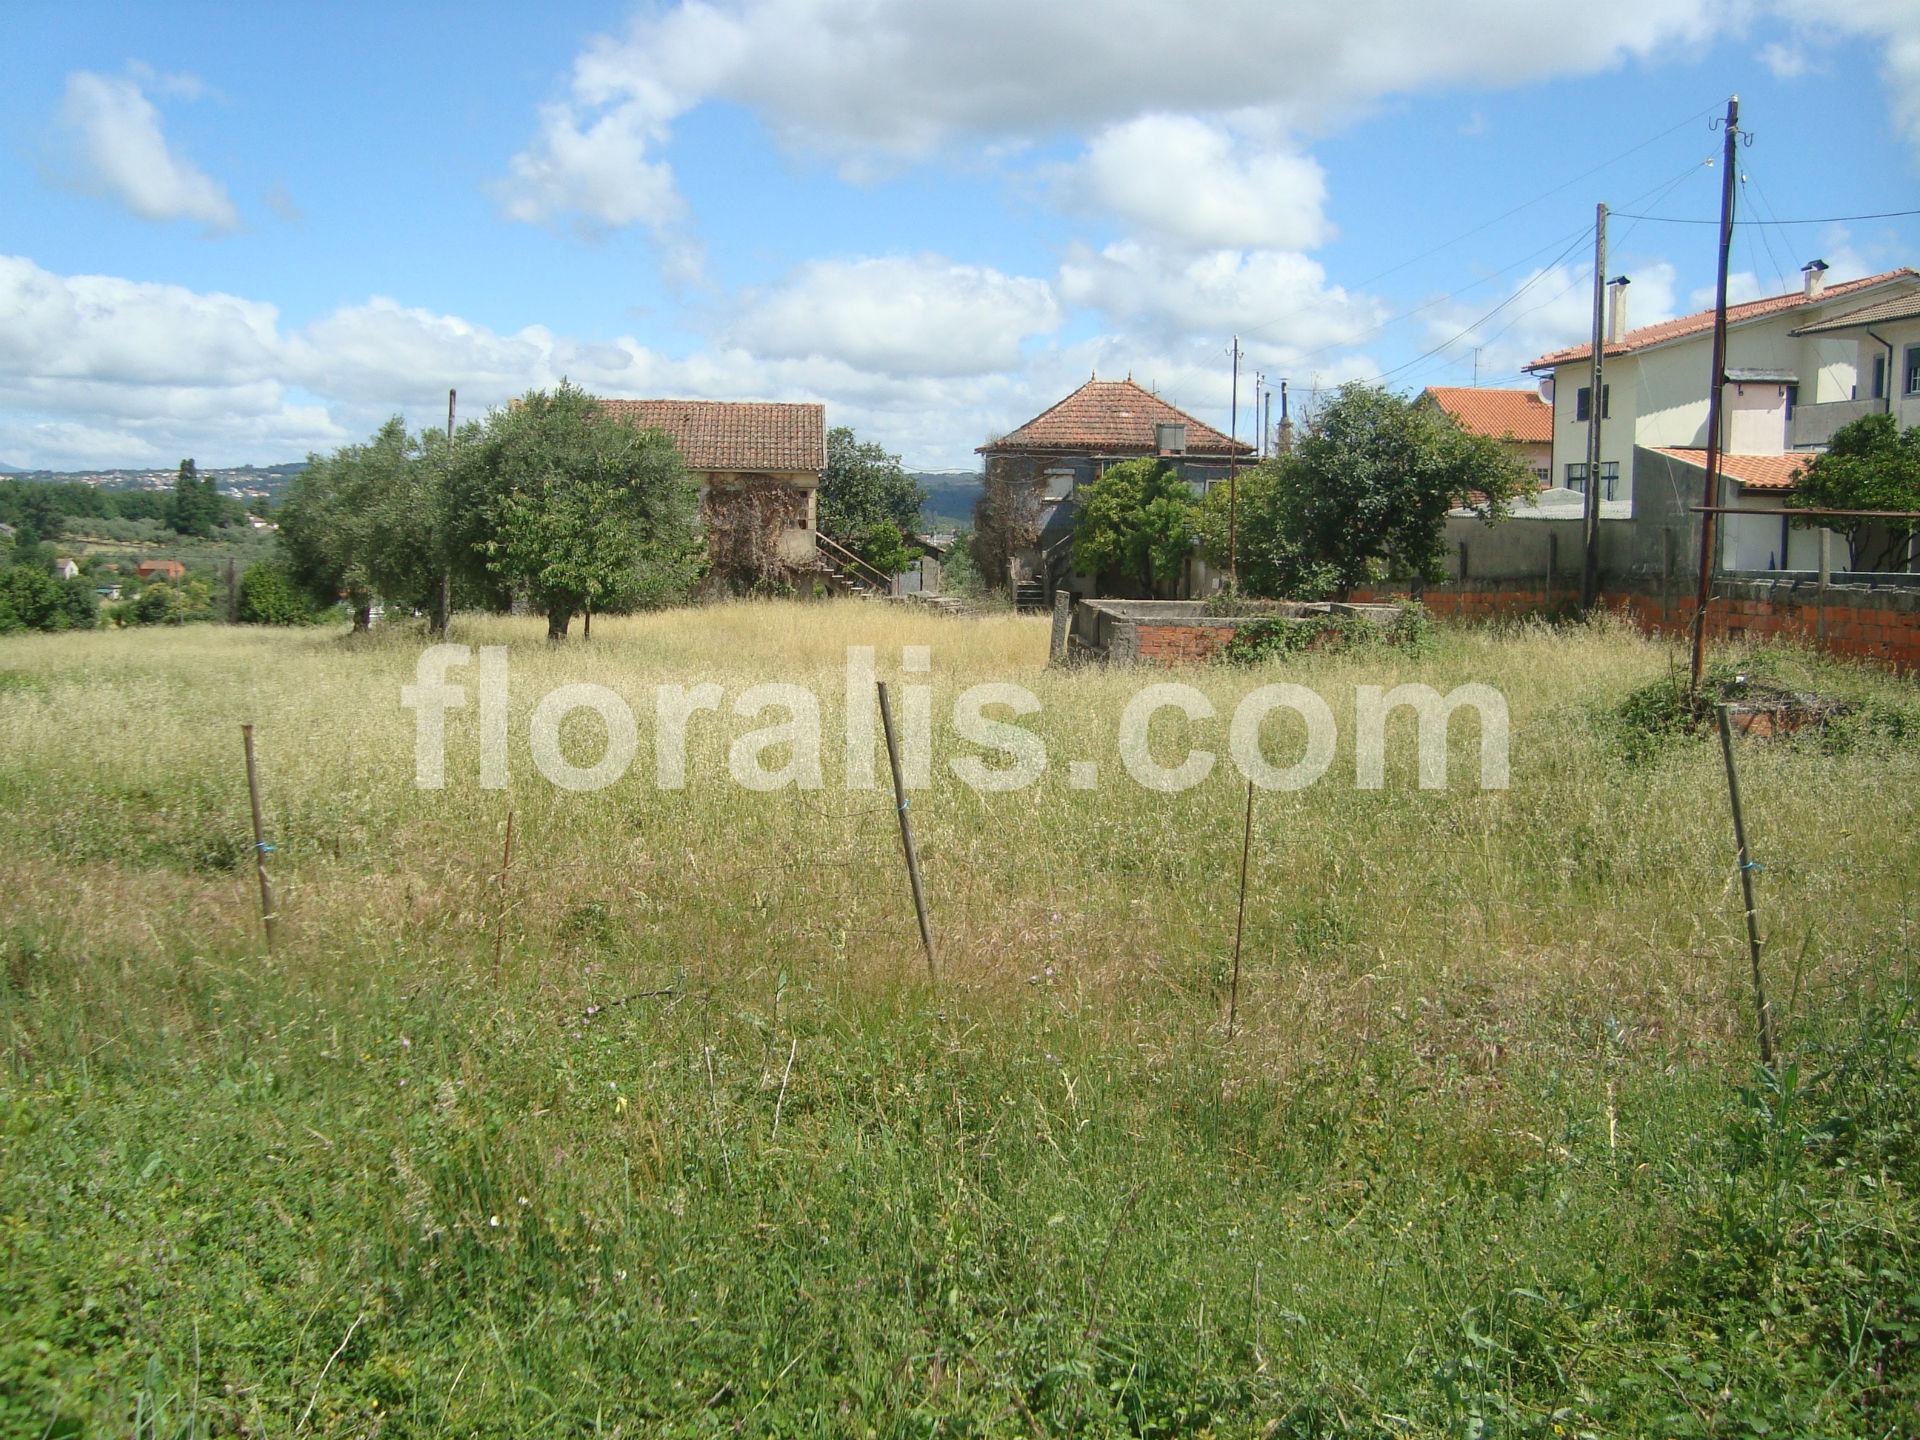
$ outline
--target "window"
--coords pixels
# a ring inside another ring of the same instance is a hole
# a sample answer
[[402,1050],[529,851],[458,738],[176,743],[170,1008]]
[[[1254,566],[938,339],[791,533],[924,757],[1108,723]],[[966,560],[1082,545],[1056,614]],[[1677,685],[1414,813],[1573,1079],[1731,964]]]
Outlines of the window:
[[1884,397],[1887,377],[1887,356],[1878,354],[1873,357],[1871,398],[1879,399]]
[[1920,395],[1920,345],[1911,345],[1906,348],[1904,356],[1904,394],[1908,396]]
[[[1591,408],[1591,386],[1579,388],[1576,393],[1575,422],[1582,423],[1589,421]],[[1601,413],[1603,419],[1610,418],[1610,384],[1603,384],[1602,391]]]
[[[1611,501],[1617,498],[1619,461],[1602,461],[1600,468],[1601,486],[1598,497],[1605,501]],[[1583,463],[1570,463],[1566,465],[1567,479],[1566,488],[1576,493],[1585,494],[1588,467]]]
[[1790,382],[1785,385],[1785,403],[1786,419],[1790,424],[1798,401],[1799,384],[1794,382]]

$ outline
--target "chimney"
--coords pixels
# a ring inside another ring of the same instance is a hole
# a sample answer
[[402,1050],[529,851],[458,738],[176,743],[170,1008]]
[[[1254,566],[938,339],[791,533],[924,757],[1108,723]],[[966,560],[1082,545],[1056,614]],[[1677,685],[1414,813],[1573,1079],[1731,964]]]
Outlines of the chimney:
[[1174,422],[1162,422],[1155,425],[1157,453],[1163,456],[1185,454],[1187,447],[1187,428],[1184,423]]
[[1830,268],[1823,259],[1814,259],[1801,268],[1805,277],[1805,298],[1810,301],[1819,299],[1823,293],[1825,272]]
[[1626,287],[1631,283],[1627,276],[1621,274],[1608,282],[1610,306],[1607,342],[1614,343],[1621,339],[1627,329]]

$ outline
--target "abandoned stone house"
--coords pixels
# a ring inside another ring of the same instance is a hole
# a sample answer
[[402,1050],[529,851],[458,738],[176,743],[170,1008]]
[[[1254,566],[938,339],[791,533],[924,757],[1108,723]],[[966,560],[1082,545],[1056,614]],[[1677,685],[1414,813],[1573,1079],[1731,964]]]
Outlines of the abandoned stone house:
[[[1254,456],[1254,447],[1223,434],[1130,380],[1100,382],[1096,376],[1049,409],[976,451],[984,457],[983,496],[976,514],[976,550],[997,578],[1007,577],[1020,604],[1047,605],[1054,589],[1068,589],[1081,598],[1099,593],[1098,577],[1075,573],[1072,552],[1078,489],[1100,477],[1109,464],[1144,457],[1165,458],[1192,486],[1197,499]],[[1207,577],[1198,572],[1187,577],[1186,593],[1200,593]],[[1204,569],[1198,556],[1189,562],[1190,569]]]
[[821,404],[730,401],[602,398],[599,402],[607,415],[666,433],[679,451],[691,476],[698,482],[715,574],[749,582],[775,579],[817,566],[817,494],[826,463],[824,408]]

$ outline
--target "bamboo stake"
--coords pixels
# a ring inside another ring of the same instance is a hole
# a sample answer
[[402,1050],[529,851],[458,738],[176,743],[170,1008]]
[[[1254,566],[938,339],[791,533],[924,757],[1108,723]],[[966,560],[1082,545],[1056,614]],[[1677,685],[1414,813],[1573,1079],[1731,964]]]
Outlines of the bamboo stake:
[[890,765],[905,859],[921,938],[925,952],[930,979],[937,978],[935,948],[931,935],[915,843],[908,811],[897,744],[886,682],[876,681],[878,700]]
[[1242,948],[1254,794],[1254,783],[1249,779],[1247,787],[1242,850],[1239,879],[1239,892],[1230,994],[1229,1022],[1227,1034],[1229,1041],[1234,1037],[1237,1021],[1237,1005],[1240,980]]
[[275,948],[277,918],[265,858],[270,848],[265,840],[263,818],[258,783],[252,723],[242,723],[246,774],[249,794],[262,922],[268,951],[271,956]]
[[1757,1015],[1759,1048],[1762,1063],[1771,1067],[1774,1061],[1771,1008],[1765,990],[1761,964],[1761,941],[1758,931],[1752,879],[1753,867],[1745,832],[1743,808],[1737,779],[1728,706],[1724,703],[1717,706],[1718,724],[1737,847],[1739,873],[1743,892],[1752,981]]
[[494,971],[497,978],[502,971],[508,899],[508,880],[512,848],[514,812],[509,808],[506,819],[501,865],[498,877],[499,902],[497,911],[494,953]]

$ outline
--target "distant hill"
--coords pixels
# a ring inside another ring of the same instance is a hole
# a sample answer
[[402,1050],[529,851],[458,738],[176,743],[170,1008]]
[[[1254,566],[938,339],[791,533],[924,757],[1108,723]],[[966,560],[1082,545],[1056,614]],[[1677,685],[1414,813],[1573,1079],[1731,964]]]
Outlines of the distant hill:
[[938,471],[934,472],[909,472],[927,495],[921,507],[922,524],[929,530],[948,530],[971,526],[974,507],[982,489],[982,475],[976,471]]
[[[170,490],[176,478],[177,469],[109,469],[64,471],[19,469],[0,465],[0,474],[31,482],[86,484],[109,490]],[[223,468],[200,468],[201,477],[212,477],[219,489],[244,498],[263,496],[277,502],[294,476],[306,469],[305,460],[265,466],[248,465]]]

